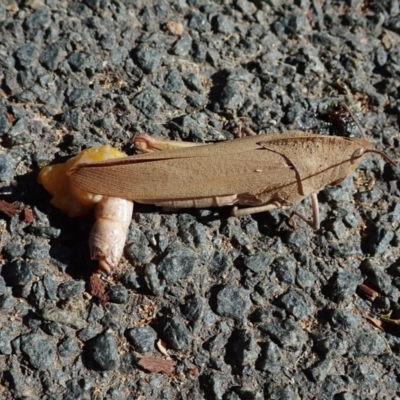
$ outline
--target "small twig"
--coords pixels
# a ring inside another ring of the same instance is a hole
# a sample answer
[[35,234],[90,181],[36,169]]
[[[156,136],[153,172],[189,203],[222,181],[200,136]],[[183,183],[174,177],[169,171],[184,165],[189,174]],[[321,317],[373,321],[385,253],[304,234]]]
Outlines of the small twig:
[[358,288],[359,292],[369,300],[373,302],[379,295],[379,293],[365,284],[362,284],[358,286]]

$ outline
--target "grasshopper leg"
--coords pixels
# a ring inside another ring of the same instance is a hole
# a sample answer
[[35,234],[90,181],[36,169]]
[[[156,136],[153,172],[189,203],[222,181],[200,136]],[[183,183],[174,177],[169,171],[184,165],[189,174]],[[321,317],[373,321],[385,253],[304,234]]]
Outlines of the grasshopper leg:
[[[232,210],[231,215],[236,217],[248,215],[262,212],[269,211],[279,208],[288,207],[292,206],[293,204],[289,202],[280,195],[276,195],[269,203],[260,206],[250,207],[239,209],[235,206]],[[240,199],[239,202],[240,205]]]
[[181,141],[183,142],[173,141],[174,140],[158,139],[154,138],[148,135],[144,135],[142,136],[138,136],[133,139],[133,141],[135,148],[145,153],[149,153],[157,151],[162,151],[178,149],[192,147],[206,144],[202,143],[196,143]]
[[245,126],[240,122],[237,127],[235,131],[235,133],[236,137],[241,138],[248,136],[253,136],[257,135],[252,129],[246,126]]
[[278,202],[275,202],[261,206],[254,207],[250,207],[239,209],[237,208],[239,207],[234,207],[231,213],[232,216],[238,217],[253,214],[262,212],[266,211],[270,211],[277,208],[281,208],[283,206]]
[[320,226],[320,222],[319,207],[318,202],[317,193],[313,193],[312,195],[311,193],[312,210],[313,214],[312,220],[308,219],[303,215],[300,213],[296,211],[292,211],[289,218],[290,222],[292,225],[295,230],[297,226],[297,225],[294,219],[294,215],[300,218],[304,221],[312,228],[315,230],[318,230]]

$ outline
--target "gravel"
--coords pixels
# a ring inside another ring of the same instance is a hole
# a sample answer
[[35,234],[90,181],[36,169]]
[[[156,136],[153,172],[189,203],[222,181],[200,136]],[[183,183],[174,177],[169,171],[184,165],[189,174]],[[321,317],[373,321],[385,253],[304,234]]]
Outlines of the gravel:
[[52,366],[55,360],[56,352],[56,348],[53,342],[46,336],[40,333],[31,333],[23,335],[19,338],[21,351],[26,357],[30,365],[34,368],[40,370],[45,370]]
[[129,329],[126,333],[127,338],[131,342],[137,352],[141,353],[147,353],[155,350],[155,346],[154,345],[157,338],[157,333],[154,329],[149,326],[140,327]]
[[[381,331],[372,323],[384,313],[397,323],[400,319],[400,167],[390,165],[377,155],[368,155],[353,176],[319,193],[321,230],[315,231],[298,219],[296,231],[287,223],[288,209],[237,218],[230,217],[228,208],[166,212],[154,206],[136,205],[123,258],[114,276],[99,279],[99,297],[90,289],[91,264],[87,242],[93,217],[70,219],[51,206],[49,194],[36,182],[39,169],[51,162],[62,162],[87,147],[108,143],[132,155],[131,139],[139,133],[167,139],[209,143],[233,139],[240,127],[264,134],[291,129],[360,137],[357,127],[345,117],[340,125],[330,112],[332,106],[345,101],[365,129],[368,140],[398,162],[400,114],[400,9],[398,1],[257,1],[213,2],[209,0],[184,0],[179,2],[86,0],[78,2],[46,0],[15,2],[4,0],[0,6],[0,199],[21,206],[21,215],[10,218],[0,214],[0,399],[127,399],[134,398],[157,399],[397,399],[400,395],[400,343],[397,324],[384,323]],[[137,365],[141,357],[172,362],[174,375],[152,372]],[[359,288],[361,282],[377,293],[375,301],[367,298]],[[309,217],[311,210],[309,199],[294,208]]]
[[118,353],[117,341],[113,334],[107,333],[103,333],[90,340],[87,346],[86,353],[88,364],[102,371],[112,370],[119,366],[120,361]]

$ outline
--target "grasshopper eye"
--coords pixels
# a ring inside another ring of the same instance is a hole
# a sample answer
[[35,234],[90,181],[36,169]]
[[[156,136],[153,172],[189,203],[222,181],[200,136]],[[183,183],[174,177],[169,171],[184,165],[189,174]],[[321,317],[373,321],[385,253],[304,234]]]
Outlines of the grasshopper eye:
[[359,158],[363,156],[365,152],[365,148],[363,147],[359,147],[361,148],[356,149],[353,153],[350,160],[352,165],[353,164],[354,164],[358,158]]

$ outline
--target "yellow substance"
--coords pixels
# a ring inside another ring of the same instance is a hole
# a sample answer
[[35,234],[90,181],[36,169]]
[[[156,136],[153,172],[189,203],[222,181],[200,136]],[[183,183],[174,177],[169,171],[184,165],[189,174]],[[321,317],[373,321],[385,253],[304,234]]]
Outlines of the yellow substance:
[[83,151],[76,156],[61,164],[47,166],[42,169],[39,174],[38,180],[53,197],[51,201],[52,204],[70,217],[79,217],[85,215],[102,199],[102,196],[83,191],[75,187],[70,183],[69,174],[70,169],[80,163],[90,163],[102,161],[110,159],[120,158],[127,155],[108,145],[90,148]]

